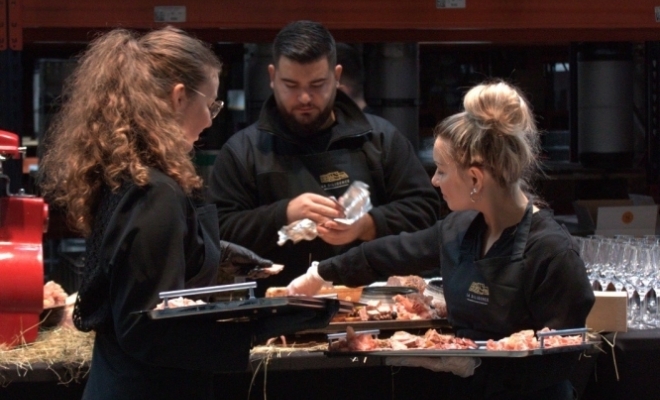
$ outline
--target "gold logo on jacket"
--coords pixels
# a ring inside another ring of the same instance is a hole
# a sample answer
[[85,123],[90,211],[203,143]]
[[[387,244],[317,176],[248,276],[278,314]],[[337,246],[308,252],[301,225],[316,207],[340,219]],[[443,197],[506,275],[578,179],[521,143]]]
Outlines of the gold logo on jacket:
[[489,303],[489,288],[485,284],[478,282],[472,282],[470,286],[466,295],[466,300],[475,303],[486,305]]
[[343,180],[349,179],[349,177],[347,173],[343,171],[334,171],[320,176],[320,182],[323,184],[331,183]]
[[478,295],[482,295],[487,296],[489,295],[489,289],[485,284],[478,282],[473,282],[470,286],[469,291]]

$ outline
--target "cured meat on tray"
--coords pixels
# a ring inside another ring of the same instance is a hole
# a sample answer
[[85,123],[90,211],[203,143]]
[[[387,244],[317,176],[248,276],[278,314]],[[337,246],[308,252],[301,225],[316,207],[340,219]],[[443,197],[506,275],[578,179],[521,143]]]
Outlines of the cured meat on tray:
[[[183,297],[177,297],[179,298],[167,299],[167,308],[173,308],[184,307],[192,305],[199,305],[206,304],[206,302],[199,300],[195,300]],[[155,310],[162,310],[166,308],[165,300],[158,304],[155,308]]]
[[[545,328],[535,334],[533,330],[524,330],[513,334],[497,341],[490,340],[480,345],[469,339],[456,337],[454,335],[442,334],[433,329],[429,329],[424,335],[414,335],[404,331],[395,332],[389,339],[379,339],[374,336],[374,332],[356,332],[349,326],[346,331],[346,336],[329,344],[329,352],[339,352],[409,350],[417,349],[426,350],[476,350],[489,352],[518,352],[541,349],[541,341],[544,349],[560,347],[579,346],[585,344],[583,335],[567,336],[561,336],[560,332]],[[556,331],[558,335],[551,335]]]
[[427,286],[427,284],[425,280],[419,276],[413,275],[407,276],[390,276],[385,284],[388,286],[396,286],[411,287],[416,289],[420,293],[424,293]]
[[[523,330],[501,339],[497,341],[492,340],[488,340],[486,344],[486,349],[495,351],[524,350],[531,350],[540,348],[540,342],[535,335],[533,330]],[[578,335],[570,336],[553,335],[544,337],[544,348],[549,348],[561,346],[567,346],[578,345],[583,342],[583,335]],[[541,333],[553,332],[554,331],[546,327],[539,331]]]
[[401,295],[395,295],[389,300],[370,300],[360,305],[355,306],[353,310],[348,314],[341,314],[336,316],[333,322],[380,321],[387,320],[409,321],[418,320],[428,320],[441,319],[446,317],[446,313],[442,314],[436,308],[432,306],[431,297],[416,293]]
[[395,332],[389,339],[379,339],[375,338],[370,334],[361,334],[357,333],[350,327],[348,326],[345,339],[341,339],[331,343],[329,347],[329,351],[362,351],[385,350],[429,349],[438,349],[442,350],[457,349],[477,349],[478,347],[472,340],[439,333],[434,329],[430,329],[422,336],[414,335],[404,331]]

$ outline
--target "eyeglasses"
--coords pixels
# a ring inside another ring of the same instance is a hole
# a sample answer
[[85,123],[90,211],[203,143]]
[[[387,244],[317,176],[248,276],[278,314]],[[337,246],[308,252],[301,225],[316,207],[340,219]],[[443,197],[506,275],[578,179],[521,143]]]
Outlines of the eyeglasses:
[[[215,101],[209,106],[208,106],[210,113],[211,119],[214,119],[219,113],[222,109],[225,103],[221,100],[217,100],[219,101]],[[195,89],[191,88],[189,89],[200,95],[206,98],[208,98],[208,96],[201,92]]]

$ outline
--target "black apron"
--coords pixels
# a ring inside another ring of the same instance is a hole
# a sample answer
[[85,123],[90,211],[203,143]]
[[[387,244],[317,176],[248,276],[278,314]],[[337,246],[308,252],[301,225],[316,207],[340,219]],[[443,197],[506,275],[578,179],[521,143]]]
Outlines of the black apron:
[[[479,238],[474,225],[470,226],[460,245],[460,252],[457,265],[442,265],[444,291],[451,323],[456,330],[456,335],[476,340],[499,339],[512,333],[533,327],[524,292],[526,283],[523,277],[524,265],[524,252],[529,235],[534,208],[529,202],[522,220],[515,229],[511,255],[478,260],[478,254],[474,254],[474,241]],[[475,374],[463,383],[468,387],[471,398],[522,399],[572,399],[572,388],[568,379],[578,360],[579,352],[574,352],[519,358],[482,358],[482,364],[475,370]]]
[[529,319],[524,294],[524,282],[522,276],[524,268],[524,251],[529,234],[533,211],[531,204],[529,204],[521,221],[517,226],[511,255],[478,260],[478,254],[474,254],[473,245],[478,236],[473,225],[469,228],[460,245],[460,253],[458,265],[442,266],[442,274],[450,321],[457,330],[457,335],[475,340],[499,339],[525,326]]
[[[256,184],[258,205],[268,205],[284,199],[291,199],[303,193],[309,192],[325,196],[341,196],[352,182],[360,180],[369,185],[371,191],[378,184],[384,186],[383,178],[379,178],[380,182],[373,182],[372,176],[383,177],[380,164],[381,152],[369,140],[369,132],[352,137],[339,139],[342,148],[332,148],[332,142],[329,150],[319,152],[302,144],[295,144],[281,138],[274,138],[271,147],[277,158],[269,157],[262,160],[255,167]],[[382,198],[382,194],[372,192],[372,203]],[[269,146],[264,145],[264,151],[268,151]]]
[[[350,184],[356,181],[362,181],[368,185],[371,191],[374,187],[369,159],[362,147],[352,149],[339,149],[317,154],[309,155],[300,157],[301,161],[317,182],[319,182],[321,188],[327,195],[339,198],[346,190]],[[372,195],[372,203],[375,201]]]
[[[311,192],[326,196],[341,197],[353,181],[361,181],[369,185],[371,203],[375,208],[386,199],[377,187],[385,187],[382,183],[378,185],[371,176],[383,176],[370,172],[375,168],[371,160],[378,154],[367,154],[370,150],[358,144],[363,142],[356,138],[355,146],[333,150],[327,152],[288,159],[286,168],[281,168],[276,177],[270,175],[268,185],[259,188],[262,192],[266,186],[279,193],[264,195],[282,198],[293,198],[305,192]],[[304,273],[310,265],[310,261],[327,259],[345,252],[355,245],[333,246],[317,238],[311,241],[304,240],[294,244],[288,240],[284,246],[279,246],[270,253],[263,256],[277,260],[285,265],[282,272],[259,282],[254,294],[259,297],[263,296],[267,287],[286,286],[295,278]]]

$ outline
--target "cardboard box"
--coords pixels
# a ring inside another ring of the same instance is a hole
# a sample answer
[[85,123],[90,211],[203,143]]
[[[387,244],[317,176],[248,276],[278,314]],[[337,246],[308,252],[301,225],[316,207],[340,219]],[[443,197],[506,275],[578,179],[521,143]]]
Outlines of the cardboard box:
[[578,225],[583,228],[594,230],[596,229],[596,225],[598,214],[598,209],[602,207],[633,206],[633,201],[629,199],[622,199],[620,200],[578,200],[573,202],[573,206],[578,220]]
[[592,329],[597,332],[613,332],[617,331],[622,332],[627,332],[627,293],[622,291],[594,291],[596,298],[594,305],[586,320],[587,327]]
[[580,228],[587,230],[592,230],[599,235],[610,236],[621,234],[637,236],[652,235],[656,233],[656,223],[658,212],[658,205],[633,205],[633,201],[628,199],[620,200],[578,200],[573,203]]
[[628,195],[631,200],[632,200],[634,206],[635,205],[655,205],[655,202],[652,196],[637,194],[630,194]]

